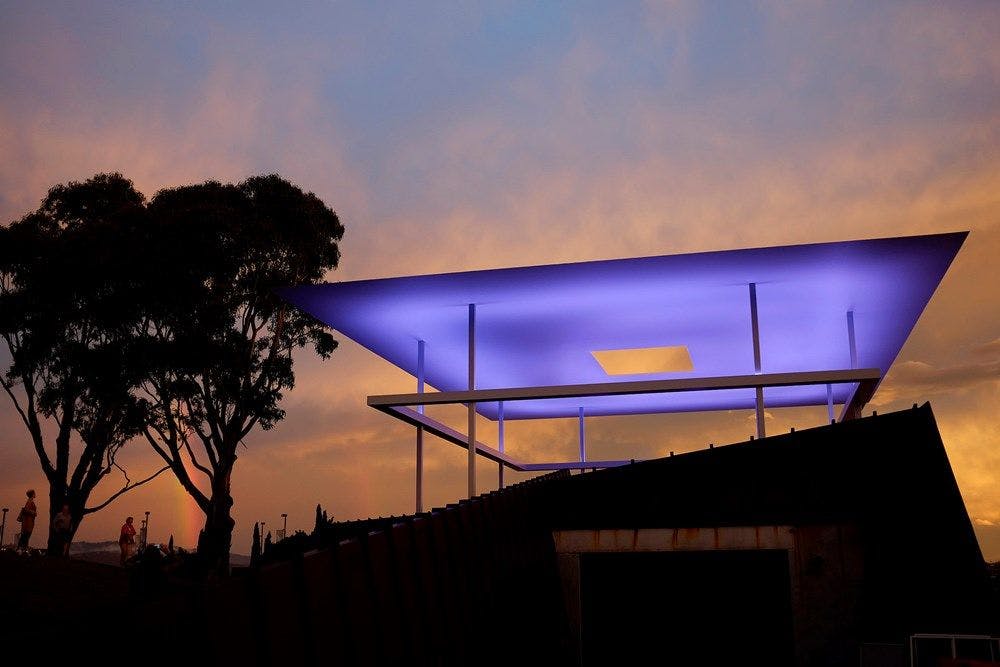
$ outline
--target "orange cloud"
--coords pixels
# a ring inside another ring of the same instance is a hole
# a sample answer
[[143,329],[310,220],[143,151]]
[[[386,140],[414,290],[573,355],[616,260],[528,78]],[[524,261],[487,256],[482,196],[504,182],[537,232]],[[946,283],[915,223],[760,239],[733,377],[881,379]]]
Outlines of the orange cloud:
[[[364,127],[384,153],[357,149],[357,126],[340,115],[353,102],[332,86],[332,72],[375,69],[365,42],[394,39],[402,23],[374,21],[363,39],[289,41],[287,53],[266,53],[234,28],[217,27],[198,76],[183,88],[153,87],[101,100],[87,91],[108,86],[89,80],[81,63],[93,58],[88,41],[64,29],[11,59],[21,81],[43,81],[44,92],[24,87],[0,99],[0,220],[8,221],[35,207],[51,184],[119,169],[145,191],[208,179],[239,180],[250,174],[276,170],[330,202],[348,227],[336,280],[971,229],[972,233],[872,404],[882,412],[931,399],[969,511],[983,528],[1000,521],[1000,435],[995,426],[1000,318],[1000,130],[995,83],[1000,77],[1000,13],[990,6],[874,7],[865,21],[822,3],[765,3],[761,9],[769,75],[722,85],[700,79],[696,30],[705,8],[697,3],[648,3],[642,7],[643,33],[632,40],[655,71],[646,82],[604,89],[622,55],[582,24],[574,23],[565,49],[532,61],[454,101],[454,111],[417,118],[387,138],[382,127]],[[342,518],[411,511],[413,499],[413,431],[363,405],[366,394],[412,390],[413,380],[348,340],[325,364],[300,354],[296,387],[286,398],[287,419],[272,431],[252,433],[234,474],[239,552],[248,550],[251,523],[288,511],[290,527],[310,528],[316,501]],[[747,412],[587,420],[592,455],[645,458],[748,438]],[[576,424],[565,421],[508,424],[508,448],[535,460],[573,455]],[[154,507],[163,526],[184,520],[166,477],[84,523],[85,539],[114,534],[122,511]],[[465,493],[464,450],[434,440],[427,445],[427,505],[451,502]],[[819,424],[827,417],[824,410],[772,411],[770,433]],[[24,449],[16,421],[0,432],[0,450]],[[11,468],[20,476],[33,470],[28,450]],[[4,476],[3,492],[19,498],[24,484]],[[495,482],[495,466],[479,466],[484,488]],[[478,11],[460,17],[463,30],[479,24]],[[376,65],[398,63],[398,54],[385,53]],[[156,462],[136,449],[136,466]],[[449,30],[439,24],[432,34],[441,39]]]

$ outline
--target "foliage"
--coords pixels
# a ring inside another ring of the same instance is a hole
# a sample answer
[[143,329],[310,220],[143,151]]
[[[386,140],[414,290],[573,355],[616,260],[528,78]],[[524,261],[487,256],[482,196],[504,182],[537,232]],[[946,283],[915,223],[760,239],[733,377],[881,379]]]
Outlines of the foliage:
[[254,525],[250,557],[250,562],[251,566],[257,565],[261,557],[262,549],[259,523],[255,521]]
[[[286,304],[275,293],[276,288],[319,281],[337,265],[343,228],[336,214],[319,199],[275,175],[253,177],[236,185],[211,182],[160,191],[149,203],[121,174],[100,174],[85,182],[54,186],[38,210],[0,230],[0,334],[12,357],[0,380],[29,433],[50,486],[50,513],[69,502],[76,526],[84,513],[97,510],[125,491],[152,478],[134,482],[126,475],[124,487],[100,506],[84,507],[97,482],[117,467],[116,454],[134,435],[141,434],[207,516],[199,541],[199,555],[217,571],[226,572],[233,528],[231,482],[239,447],[255,428],[271,429],[285,416],[279,401],[294,384],[292,351],[309,346],[324,359],[334,351],[337,343],[321,323]],[[70,468],[70,441],[74,432],[84,444],[78,461]],[[49,418],[55,425],[54,441],[48,444],[42,422]]]
[[338,242],[344,231],[336,214],[315,196],[274,175],[251,178],[237,185],[210,182],[158,192],[149,205],[149,264],[146,277],[151,292],[162,298],[148,299],[136,353],[146,366],[143,393],[149,416],[144,436],[207,516],[200,549],[221,573],[227,571],[233,525],[232,516],[231,478],[241,444],[254,428],[270,429],[285,416],[279,403],[285,391],[294,386],[292,351],[309,346],[322,358],[329,358],[337,343],[321,323],[284,303],[274,291],[283,286],[317,282],[340,261]]
[[318,503],[316,507],[315,520],[313,534],[316,535],[320,534],[324,528],[330,524],[330,520],[327,515],[326,511],[321,509],[321,505]]
[[[127,442],[142,430],[143,409],[131,391],[138,385],[138,376],[120,363],[123,348],[127,348],[140,286],[135,279],[138,256],[133,251],[145,212],[143,196],[121,174],[100,174],[84,182],[53,186],[37,210],[0,229],[0,334],[11,360],[0,374],[0,382],[27,431],[49,485],[50,520],[66,502],[70,505],[73,534],[85,514],[99,510],[126,491],[156,476],[133,482],[116,458]],[[121,489],[97,505],[86,505],[97,484],[117,468],[126,478]],[[50,534],[50,553],[58,551]]]

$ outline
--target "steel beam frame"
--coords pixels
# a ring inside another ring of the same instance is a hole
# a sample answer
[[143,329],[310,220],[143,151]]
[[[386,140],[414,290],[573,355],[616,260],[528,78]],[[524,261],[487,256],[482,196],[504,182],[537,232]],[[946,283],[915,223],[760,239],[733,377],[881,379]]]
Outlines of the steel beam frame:
[[[568,398],[751,388],[855,383],[855,389],[842,410],[841,421],[861,416],[860,411],[873,394],[881,379],[880,369],[859,369],[712,377],[549,386],[487,389],[369,396],[367,402],[369,406],[469,450],[469,466],[470,498],[475,492],[475,456],[479,454],[498,463],[501,470],[506,466],[520,472],[614,467],[630,463],[626,460],[528,463],[513,458],[500,449],[495,449],[475,439],[475,405],[481,403],[562,398]],[[470,433],[464,434],[422,413],[425,405],[463,404],[469,407]],[[474,368],[474,347],[470,352],[470,371]],[[474,334],[474,320],[470,319],[470,334]],[[581,421],[581,445],[583,441],[583,430]],[[469,384],[474,387],[474,375]]]

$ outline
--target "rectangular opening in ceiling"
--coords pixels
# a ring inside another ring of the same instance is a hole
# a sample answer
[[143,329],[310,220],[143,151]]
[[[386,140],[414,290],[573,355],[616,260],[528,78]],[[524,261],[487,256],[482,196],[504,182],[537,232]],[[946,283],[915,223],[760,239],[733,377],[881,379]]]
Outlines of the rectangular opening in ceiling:
[[592,351],[591,353],[608,375],[629,375],[693,371],[693,364],[687,347],[683,345],[671,346]]

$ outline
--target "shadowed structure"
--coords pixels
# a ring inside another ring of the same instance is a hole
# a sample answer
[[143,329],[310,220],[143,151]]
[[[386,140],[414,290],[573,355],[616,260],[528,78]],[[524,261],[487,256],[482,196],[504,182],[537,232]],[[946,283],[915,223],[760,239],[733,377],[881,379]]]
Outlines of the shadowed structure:
[[[312,550],[260,568],[221,587],[149,604],[138,629],[180,648],[196,648],[247,664],[279,664],[320,659],[339,664],[509,664],[514,661],[550,664],[621,664],[652,654],[678,664],[851,665],[878,647],[885,666],[904,659],[907,637],[918,632],[991,634],[997,627],[988,574],[929,406],[575,476],[559,472],[423,514],[338,524]],[[224,634],[206,635],[198,620],[206,614],[229,616],[232,625]]]

